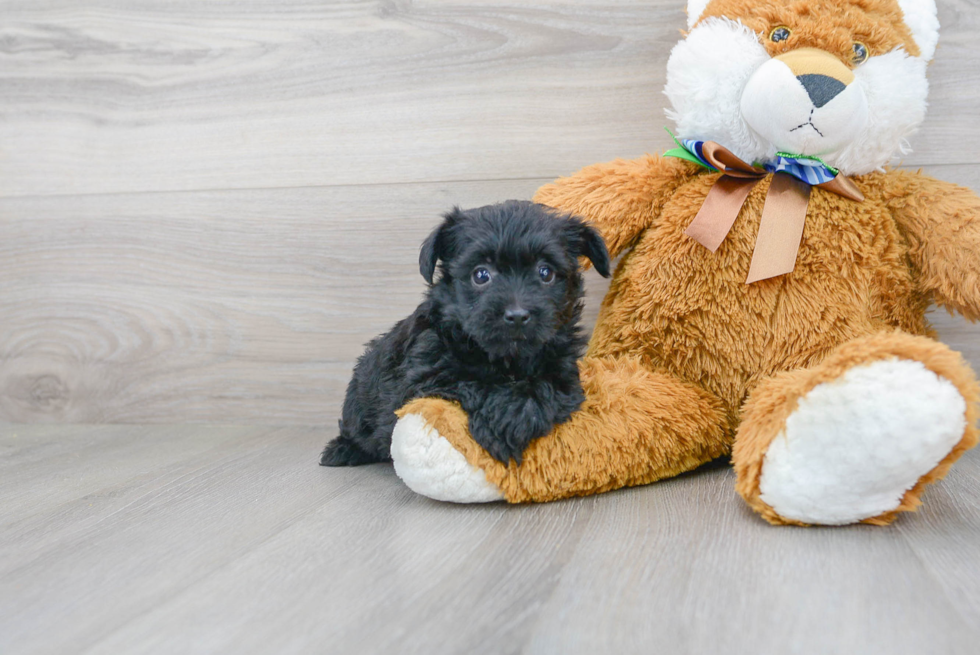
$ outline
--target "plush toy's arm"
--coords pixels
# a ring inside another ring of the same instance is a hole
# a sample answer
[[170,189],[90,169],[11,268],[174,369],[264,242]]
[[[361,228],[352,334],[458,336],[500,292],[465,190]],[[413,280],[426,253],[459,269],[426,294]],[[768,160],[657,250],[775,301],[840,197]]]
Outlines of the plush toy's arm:
[[697,166],[680,159],[648,155],[636,160],[619,160],[589,166],[569,177],[561,178],[540,188],[534,197],[534,201],[577,215],[590,222],[600,231],[613,258],[632,245],[641,232],[656,219],[668,198],[681,183],[698,172]]
[[919,273],[918,283],[922,291],[932,294],[937,302],[962,314],[970,320],[980,320],[980,198],[969,189],[912,172],[897,171],[888,174],[889,182],[885,188],[886,201],[909,242],[912,261]]

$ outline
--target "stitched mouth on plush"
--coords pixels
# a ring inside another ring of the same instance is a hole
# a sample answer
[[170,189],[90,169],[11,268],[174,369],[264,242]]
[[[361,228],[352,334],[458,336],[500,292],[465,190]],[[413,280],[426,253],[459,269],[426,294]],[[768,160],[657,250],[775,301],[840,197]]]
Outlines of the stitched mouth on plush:
[[751,129],[782,152],[832,158],[854,140],[866,127],[868,119],[868,106],[864,91],[854,74],[836,58],[820,50],[808,48],[789,52],[785,55],[771,59],[758,68],[750,78],[743,91],[740,104],[743,118]]

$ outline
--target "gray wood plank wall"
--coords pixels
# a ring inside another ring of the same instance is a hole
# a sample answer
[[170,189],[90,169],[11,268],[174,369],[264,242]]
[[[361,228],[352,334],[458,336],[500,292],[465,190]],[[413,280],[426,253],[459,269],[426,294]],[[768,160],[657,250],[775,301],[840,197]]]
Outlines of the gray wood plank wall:
[[[596,161],[662,151],[667,146],[662,91],[667,56],[685,22],[679,0],[538,3],[513,0],[459,2],[148,1],[4,0],[0,25],[0,422],[251,422],[322,425],[336,419],[342,392],[361,345],[412,309],[423,290],[415,265],[418,244],[448,207],[527,197],[542,183]],[[931,73],[930,113],[904,164],[980,190],[980,11],[974,0],[939,0],[943,34]],[[935,317],[942,336],[980,367],[980,328],[941,313]],[[590,305],[593,312],[604,286],[591,277]]]

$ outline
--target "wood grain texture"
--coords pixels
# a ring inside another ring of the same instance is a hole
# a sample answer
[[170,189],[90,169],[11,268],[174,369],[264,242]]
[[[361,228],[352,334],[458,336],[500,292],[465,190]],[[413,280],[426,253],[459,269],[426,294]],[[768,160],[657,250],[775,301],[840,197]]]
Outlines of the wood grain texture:
[[973,654],[980,637],[980,564],[975,551],[980,532],[980,452],[970,452],[925,498],[926,506],[886,529],[865,526],[825,529],[773,528],[751,513],[734,493],[731,469],[718,466],[661,483],[592,497],[533,506],[461,506],[432,502],[409,491],[386,464],[354,469],[324,469],[314,464],[325,435],[321,429],[152,426],[7,426],[0,433],[0,653],[21,653],[445,653],[746,653]]
[[[682,0],[641,3],[616,0],[549,3],[514,0],[475,3],[391,0],[332,2],[260,0],[150,1],[6,0],[0,34],[0,196],[312,186],[552,177],[596,161],[635,156],[668,148],[662,94],[667,56],[685,24]],[[941,0],[942,41],[931,70],[930,114],[905,164],[977,163],[980,135],[975,109],[980,101],[980,14],[972,0]]]
[[[475,206],[509,197],[528,198],[545,179],[486,182],[8,199],[0,200],[0,421],[93,423],[248,422],[267,424],[335,424],[353,364],[366,342],[412,311],[425,287],[417,268],[417,247],[451,205]],[[959,350],[980,370],[980,327],[938,311],[933,316],[943,339]],[[927,172],[980,188],[980,166],[929,168]],[[591,327],[607,283],[590,271],[585,321]]]
[[[342,470],[316,467],[320,447],[330,438],[354,359],[366,341],[412,310],[423,289],[416,265],[418,244],[452,203],[474,206],[511,197],[527,199],[540,184],[592,162],[662,150],[665,60],[683,25],[683,2],[488,0],[484,2],[213,0],[3,0],[0,40],[0,653],[605,653],[975,653],[980,639],[980,452],[969,452],[943,483],[927,492],[925,509],[890,528],[774,529],[757,518],[735,497],[731,469],[722,466],[646,487],[538,506],[455,506],[431,502],[409,491],[386,465]],[[931,73],[930,113],[905,164],[980,190],[980,42],[976,0],[940,0],[943,35]],[[937,311],[939,334],[980,369],[980,327]],[[591,273],[587,314],[590,325],[606,284]],[[156,423],[160,425],[13,425],[19,422]],[[253,424],[253,428],[170,424],[221,421]]]
[[419,244],[454,203],[473,206],[512,196],[528,197],[542,181],[526,180],[494,183],[304,189],[0,200],[0,418],[16,421],[115,422],[238,421],[335,425],[343,392],[363,344],[411,312],[425,288],[417,265]]
[[[162,2],[7,0],[0,29],[0,400],[0,422],[248,422],[270,424],[333,424],[354,361],[365,342],[411,311],[423,290],[415,265],[418,243],[454,202],[468,207],[508,198],[529,198],[540,184],[594,161],[633,156],[668,145],[661,129],[665,61],[683,23],[682,2],[442,2]],[[927,172],[980,189],[979,132],[973,115],[980,93],[980,48],[973,36],[979,18],[968,1],[940,2],[944,38],[932,68],[931,112],[908,163],[952,162],[928,167]],[[941,313],[934,315],[943,338],[980,365],[980,329]],[[591,324],[606,284],[591,273],[587,320]]]

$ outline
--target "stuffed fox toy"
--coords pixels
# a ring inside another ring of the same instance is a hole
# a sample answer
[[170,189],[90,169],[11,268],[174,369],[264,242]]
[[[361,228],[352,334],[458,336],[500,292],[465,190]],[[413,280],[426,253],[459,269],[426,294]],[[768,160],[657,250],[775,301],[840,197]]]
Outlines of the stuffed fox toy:
[[458,502],[543,501],[643,484],[678,474],[730,453],[741,497],[766,520],[779,524],[884,524],[919,505],[923,487],[943,476],[961,454],[977,442],[978,383],[961,356],[937,341],[923,314],[932,301],[974,320],[980,317],[980,199],[969,190],[912,172],[883,168],[907,149],[905,138],[923,121],[927,94],[926,68],[939,40],[934,0],[688,0],[688,32],[669,57],[666,90],[679,147],[663,155],[594,165],[539,189],[535,201],[584,217],[600,230],[613,256],[622,254],[580,369],[587,400],[573,418],[530,445],[521,465],[497,463],[468,436],[466,415],[454,403],[425,397],[401,408],[391,447],[396,471],[413,490],[434,498]]

